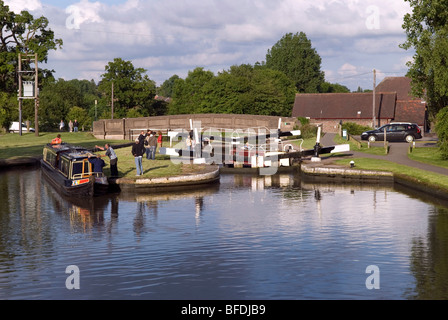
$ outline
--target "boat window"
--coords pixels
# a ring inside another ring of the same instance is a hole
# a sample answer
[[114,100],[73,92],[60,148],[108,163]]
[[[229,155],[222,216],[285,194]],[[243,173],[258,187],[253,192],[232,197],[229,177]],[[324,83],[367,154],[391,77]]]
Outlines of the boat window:
[[73,168],[72,175],[81,174],[82,174],[83,170],[83,163],[81,162],[74,162],[73,164]]
[[55,167],[56,163],[56,155],[52,153],[49,153],[48,156],[47,160],[50,165],[54,167]]
[[60,167],[60,171],[66,176],[70,175],[69,174],[69,160],[67,159],[62,159]]
[[92,172],[90,163],[86,160],[82,161],[74,162],[72,168],[72,178],[78,178],[83,177],[87,175],[91,175],[91,171]]
[[90,162],[88,161],[84,161],[84,172],[85,174],[89,174],[92,170],[91,169]]

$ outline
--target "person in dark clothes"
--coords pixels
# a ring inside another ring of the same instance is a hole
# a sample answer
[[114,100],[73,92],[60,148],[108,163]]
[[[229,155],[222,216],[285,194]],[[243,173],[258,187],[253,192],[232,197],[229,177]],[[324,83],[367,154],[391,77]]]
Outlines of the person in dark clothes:
[[136,138],[135,143],[132,147],[132,149],[131,151],[135,159],[135,161],[137,172],[137,176],[143,175],[142,158],[145,151],[144,142],[140,143],[140,139]]
[[110,145],[109,143],[106,143],[104,149],[103,147],[95,146],[97,149],[102,150],[106,150],[106,152],[105,156],[108,156],[110,160],[110,165],[111,177],[118,177],[118,170],[117,166],[118,158],[114,150]]
[[93,168],[93,172],[100,173],[104,172],[103,171],[103,167],[105,166],[105,162],[99,157],[89,155],[88,157],[88,161],[92,164]]

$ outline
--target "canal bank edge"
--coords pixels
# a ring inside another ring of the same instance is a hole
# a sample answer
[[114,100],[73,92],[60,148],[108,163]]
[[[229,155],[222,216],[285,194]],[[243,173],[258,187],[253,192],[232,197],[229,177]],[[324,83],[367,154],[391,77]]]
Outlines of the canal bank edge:
[[415,178],[405,175],[396,174],[387,171],[363,170],[335,165],[330,164],[306,162],[307,161],[301,163],[301,168],[300,170],[303,177],[311,179],[315,181],[326,181],[358,183],[397,184],[401,185],[414,190],[434,196],[439,197],[444,200],[448,200],[448,190],[423,182]]
[[0,159],[0,170],[17,167],[26,166],[35,166],[39,165],[41,157],[20,157],[22,158],[4,159]]
[[139,178],[135,179],[127,178],[109,178],[109,183],[118,187],[121,191],[143,190],[147,189],[172,188],[186,187],[194,185],[199,185],[218,182],[220,178],[220,170],[218,166],[209,166],[206,172],[187,174],[182,175],[152,178]]
[[[303,177],[311,179],[315,181],[328,181],[358,183],[399,184],[423,193],[439,197],[448,201],[448,190],[440,188],[436,186],[425,183],[417,179],[404,175],[398,175],[391,172],[384,171],[362,170],[329,164],[324,161],[315,163],[316,162],[303,161],[300,165],[298,171]],[[111,183],[116,185],[123,189],[132,191],[133,190],[169,188],[183,188],[194,185],[202,185],[219,181],[221,172],[226,173],[258,173],[258,170],[223,170],[216,166],[212,166],[210,171],[204,173],[156,178],[131,179],[127,178],[110,179]],[[23,157],[25,158],[5,159],[0,159],[0,170],[20,167],[25,166],[39,166],[40,162],[40,157]],[[288,172],[290,170],[280,170],[280,173]]]

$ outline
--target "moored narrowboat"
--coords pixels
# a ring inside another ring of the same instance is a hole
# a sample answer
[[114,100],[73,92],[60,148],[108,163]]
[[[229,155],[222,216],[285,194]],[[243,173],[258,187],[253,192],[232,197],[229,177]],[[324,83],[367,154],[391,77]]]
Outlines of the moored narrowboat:
[[41,168],[44,175],[53,187],[58,191],[67,196],[74,197],[90,197],[103,194],[107,192],[109,186],[107,177],[103,174],[102,170],[95,170],[92,163],[95,161],[105,162],[96,155],[81,147],[77,147],[64,143],[59,144],[48,144],[43,147],[43,157],[41,161]]

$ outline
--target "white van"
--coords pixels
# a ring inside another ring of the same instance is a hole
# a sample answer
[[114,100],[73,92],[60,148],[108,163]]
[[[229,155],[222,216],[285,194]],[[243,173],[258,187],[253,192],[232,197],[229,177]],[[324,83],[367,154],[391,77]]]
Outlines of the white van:
[[[20,129],[19,124],[19,122],[12,122],[12,123],[9,129],[9,132],[14,133],[18,133]],[[27,127],[25,123],[22,123],[22,132],[27,132]],[[34,128],[30,128],[30,132],[35,132],[35,130]]]

